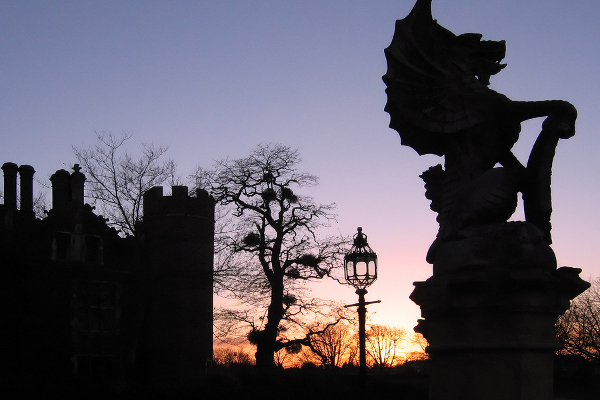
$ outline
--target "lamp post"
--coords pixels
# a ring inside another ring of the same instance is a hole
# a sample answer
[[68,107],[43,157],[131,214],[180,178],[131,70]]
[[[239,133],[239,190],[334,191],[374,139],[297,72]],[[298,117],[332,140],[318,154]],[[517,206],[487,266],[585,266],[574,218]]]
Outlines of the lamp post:
[[360,373],[361,398],[365,399],[366,387],[366,331],[365,327],[366,321],[366,304],[380,303],[380,300],[368,302],[365,301],[366,288],[372,284],[377,278],[377,255],[370,247],[367,242],[367,236],[362,233],[362,228],[358,227],[357,232],[354,236],[354,242],[352,247],[348,253],[344,256],[344,272],[347,283],[354,287],[359,297],[359,303],[345,306],[347,307],[358,306],[359,327]]

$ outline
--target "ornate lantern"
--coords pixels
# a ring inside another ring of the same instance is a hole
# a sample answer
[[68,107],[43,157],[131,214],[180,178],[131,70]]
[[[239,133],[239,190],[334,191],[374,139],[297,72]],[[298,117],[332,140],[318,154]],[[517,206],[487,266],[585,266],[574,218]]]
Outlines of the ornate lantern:
[[362,233],[362,228],[358,226],[357,232],[354,236],[354,244],[344,258],[344,266],[345,280],[356,289],[364,289],[372,284],[377,278],[377,255],[370,247],[367,242],[367,236]]
[[366,322],[366,305],[380,302],[379,300],[368,302],[364,301],[367,293],[366,287],[370,286],[377,278],[377,255],[370,247],[367,242],[367,236],[362,233],[362,228],[358,227],[357,232],[354,236],[354,244],[344,258],[344,271],[346,281],[356,289],[356,293],[359,297],[359,301],[357,304],[347,305],[346,307],[358,306],[359,328],[360,392],[360,398],[365,400],[366,396],[366,330],[365,326]]

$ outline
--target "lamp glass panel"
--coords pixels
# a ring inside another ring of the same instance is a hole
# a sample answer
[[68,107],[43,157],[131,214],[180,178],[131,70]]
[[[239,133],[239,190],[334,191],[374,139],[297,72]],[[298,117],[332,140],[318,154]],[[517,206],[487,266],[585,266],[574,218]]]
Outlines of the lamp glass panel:
[[368,264],[366,263],[364,258],[361,258],[363,259],[357,260],[356,267],[356,275],[359,276],[363,276],[367,275],[368,271]]
[[346,260],[345,267],[345,272],[346,278],[351,277],[354,273],[354,261],[350,260]]

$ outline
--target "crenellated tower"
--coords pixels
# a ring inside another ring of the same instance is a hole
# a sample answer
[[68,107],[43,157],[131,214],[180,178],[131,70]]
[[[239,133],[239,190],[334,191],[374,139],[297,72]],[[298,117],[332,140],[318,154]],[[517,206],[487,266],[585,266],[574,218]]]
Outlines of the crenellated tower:
[[2,165],[4,178],[3,193],[4,201],[0,208],[0,289],[3,299],[0,316],[5,323],[0,330],[0,353],[4,356],[0,371],[8,387],[20,387],[22,382],[36,383],[41,393],[84,387],[88,390],[109,391],[124,385],[140,385],[151,390],[155,388],[183,389],[193,387],[212,360],[212,299],[215,202],[206,191],[200,190],[190,197],[186,186],[174,186],[170,196],[163,196],[163,187],[155,187],[144,194],[144,218],[139,227],[140,236],[122,236],[103,216],[95,214],[94,207],[85,203],[85,176],[76,163],[72,172],[58,170],[50,178],[52,185],[52,206],[43,217],[35,218],[33,199],[33,167],[9,162]]
[[147,338],[147,376],[153,384],[160,386],[184,386],[197,380],[212,359],[212,285],[214,238],[214,217],[215,201],[205,190],[198,190],[195,197],[189,196],[187,186],[172,186],[172,196],[163,196],[163,187],[154,187],[144,194],[144,216],[142,227],[149,290],[145,322]]

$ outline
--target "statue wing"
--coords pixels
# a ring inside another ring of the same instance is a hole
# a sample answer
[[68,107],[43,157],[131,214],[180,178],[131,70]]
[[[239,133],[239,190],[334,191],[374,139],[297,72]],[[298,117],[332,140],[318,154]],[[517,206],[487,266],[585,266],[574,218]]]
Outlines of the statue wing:
[[418,0],[411,12],[406,18],[397,21],[392,42],[385,52],[388,65],[388,70],[383,79],[387,86],[386,92],[388,99],[385,109],[391,116],[390,127],[399,132],[402,144],[414,148],[420,155],[429,154],[444,155],[448,134],[453,134],[485,122],[486,118],[484,110],[479,102],[489,94],[499,95],[478,79],[472,68],[471,61],[467,52],[470,44],[479,43],[481,34],[468,34],[457,36],[437,23],[431,16],[431,0]]

